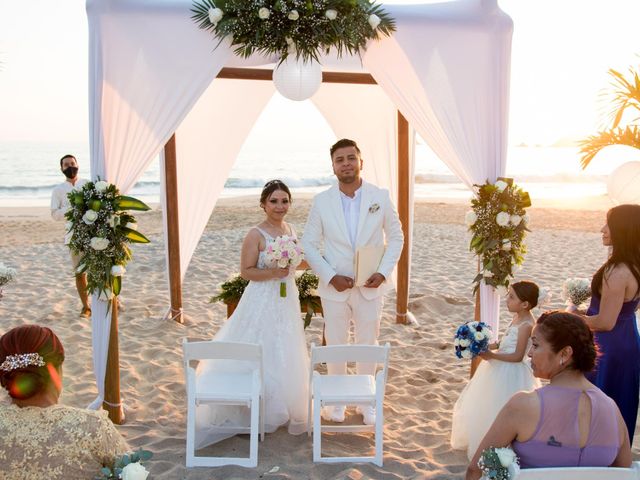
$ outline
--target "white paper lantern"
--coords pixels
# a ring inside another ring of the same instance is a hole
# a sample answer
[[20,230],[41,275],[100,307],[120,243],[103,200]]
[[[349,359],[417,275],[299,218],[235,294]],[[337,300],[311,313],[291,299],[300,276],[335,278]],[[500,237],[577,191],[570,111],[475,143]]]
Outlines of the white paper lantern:
[[299,101],[309,98],[318,90],[322,82],[322,72],[321,65],[317,62],[313,61],[307,62],[297,61],[292,58],[288,58],[274,69],[273,74],[273,80],[276,88],[280,94],[289,99]]
[[640,161],[631,161],[621,165],[612,172],[608,178],[607,187],[608,194],[613,201],[617,204],[640,204]]

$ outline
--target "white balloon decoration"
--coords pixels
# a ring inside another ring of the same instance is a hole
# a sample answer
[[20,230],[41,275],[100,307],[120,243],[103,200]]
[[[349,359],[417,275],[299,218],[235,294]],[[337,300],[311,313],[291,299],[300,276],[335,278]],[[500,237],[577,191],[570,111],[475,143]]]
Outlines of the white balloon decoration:
[[640,204],[640,161],[631,161],[621,165],[612,172],[608,178],[607,187],[608,194],[613,201],[617,204]]
[[273,72],[273,80],[276,88],[280,94],[289,99],[299,101],[309,98],[318,90],[322,82],[322,72],[321,65],[317,62],[313,61],[307,62],[297,61],[290,57],[276,67]]

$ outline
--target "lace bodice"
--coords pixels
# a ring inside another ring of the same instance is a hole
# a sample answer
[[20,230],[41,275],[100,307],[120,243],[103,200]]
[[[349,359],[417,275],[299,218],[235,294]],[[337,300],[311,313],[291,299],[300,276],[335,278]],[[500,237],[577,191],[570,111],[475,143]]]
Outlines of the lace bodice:
[[[254,227],[264,236],[266,244],[265,249],[259,252],[258,261],[256,267],[260,269],[271,268],[277,268],[275,261],[268,259],[267,255],[266,250],[270,243],[274,243],[277,237],[274,237],[264,230],[259,227]],[[297,240],[297,237],[294,229],[290,225],[291,232],[291,236]],[[292,277],[295,273],[295,269],[292,267],[289,277]]]
[[87,479],[94,478],[103,466],[111,464],[117,457],[129,451],[127,444],[109,420],[105,411],[93,411],[58,405],[46,408],[34,407],[21,408],[14,405],[2,405],[0,409],[0,478],[16,480],[52,480]]

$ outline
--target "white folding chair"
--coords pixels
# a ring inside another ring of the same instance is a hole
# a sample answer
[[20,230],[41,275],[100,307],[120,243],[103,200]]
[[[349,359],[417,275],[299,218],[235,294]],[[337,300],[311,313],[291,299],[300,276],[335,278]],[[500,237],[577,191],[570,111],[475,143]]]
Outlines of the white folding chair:
[[[262,350],[260,345],[253,344],[213,341],[190,341],[183,339],[183,356],[187,396],[186,467],[236,465],[256,468],[258,455],[258,433],[264,441],[264,407]],[[239,405],[249,407],[251,414],[250,428],[233,428],[233,433],[250,433],[250,453],[248,458],[236,457],[213,457],[195,456],[196,407],[201,404],[222,405]],[[226,372],[222,369],[210,372],[205,375],[196,376],[196,364],[202,360],[230,360],[247,362],[248,368],[246,372]]]
[[[390,344],[383,346],[361,345],[342,345],[321,347],[311,346],[310,389],[308,432],[311,433],[311,419],[313,410],[313,461],[333,463],[342,462],[371,462],[379,466],[383,466],[383,402],[386,383]],[[375,431],[375,456],[349,457],[322,457],[321,442],[323,432],[360,432],[363,431]],[[370,405],[376,409],[376,425],[322,425],[321,416],[322,407],[337,405]],[[382,369],[377,372],[375,378],[371,375],[322,375],[315,370],[315,365],[322,363],[345,362],[351,361],[382,364]]]
[[640,462],[633,462],[631,468],[591,467],[570,467],[548,468],[522,469],[514,476],[513,480],[640,480]]

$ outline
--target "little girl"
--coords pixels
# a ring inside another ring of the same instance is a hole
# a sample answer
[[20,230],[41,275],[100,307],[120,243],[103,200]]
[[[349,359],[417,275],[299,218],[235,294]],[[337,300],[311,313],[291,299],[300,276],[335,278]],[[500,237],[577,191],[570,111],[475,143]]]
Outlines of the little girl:
[[506,300],[507,309],[514,314],[512,321],[498,345],[491,345],[497,352],[487,351],[479,356],[484,360],[478,367],[474,375],[462,392],[454,407],[452,425],[451,445],[455,449],[466,449],[469,460],[473,457],[479,444],[490,427],[501,409],[513,394],[522,390],[530,390],[540,387],[539,382],[533,375],[526,356],[529,346],[534,319],[530,311],[538,305],[539,289],[535,282],[521,281],[511,285]]

